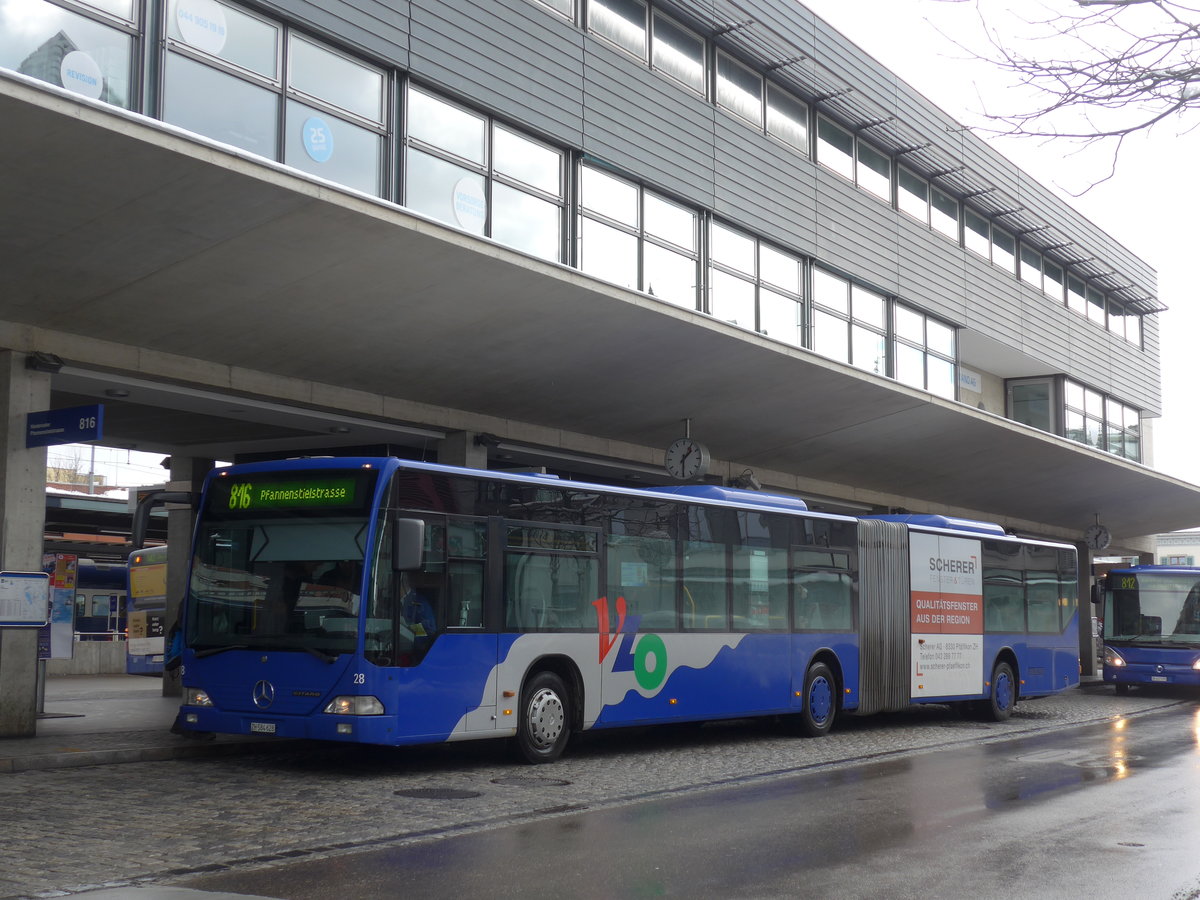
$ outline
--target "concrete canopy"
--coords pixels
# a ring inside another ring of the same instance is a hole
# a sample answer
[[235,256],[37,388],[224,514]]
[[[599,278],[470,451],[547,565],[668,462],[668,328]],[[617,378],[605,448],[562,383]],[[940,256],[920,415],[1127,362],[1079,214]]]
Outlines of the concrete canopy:
[[[0,75],[0,119],[8,123],[0,151],[0,318],[8,334],[75,335],[281,376],[646,447],[662,447],[679,434],[685,416],[717,457],[733,464],[925,500],[931,508],[973,509],[1077,536],[1098,514],[1116,535],[1130,537],[1200,525],[1200,488],[957,403],[942,400],[638,293],[616,288],[563,266],[547,264],[421,218],[395,206],[196,138],[149,119],[82,100],[6,72]],[[130,431],[158,429],[158,445],[215,454],[239,440],[308,439],[317,430],[281,422],[234,427],[227,418],[130,407],[113,417]],[[86,377],[57,387],[56,402],[87,394]]]

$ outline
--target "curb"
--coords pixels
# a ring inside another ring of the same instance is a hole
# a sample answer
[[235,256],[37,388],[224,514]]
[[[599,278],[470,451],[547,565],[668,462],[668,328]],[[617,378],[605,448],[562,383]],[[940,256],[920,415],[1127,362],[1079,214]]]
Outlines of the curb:
[[6,758],[0,758],[0,774],[14,774],[22,772],[126,763],[167,761],[172,760],[272,752],[294,743],[290,741],[235,740],[200,743],[192,741],[181,746],[132,747],[79,751],[67,751]]

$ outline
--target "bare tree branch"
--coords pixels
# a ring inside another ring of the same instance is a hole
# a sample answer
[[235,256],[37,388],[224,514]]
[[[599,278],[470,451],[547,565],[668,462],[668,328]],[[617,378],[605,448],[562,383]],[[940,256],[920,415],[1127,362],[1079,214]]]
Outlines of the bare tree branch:
[[[1123,140],[1136,133],[1146,132],[1169,121],[1177,122],[1181,132],[1197,126],[1195,113],[1200,107],[1200,3],[1171,0],[1046,0],[1059,4],[1057,9],[1045,7],[1045,17],[1021,20],[1032,30],[1028,36],[1001,35],[989,21],[982,0],[943,0],[943,2],[973,3],[995,63],[1015,76],[1016,86],[1031,89],[1035,105],[1021,111],[983,110],[998,135],[1069,139],[1085,145],[1107,144],[1112,152],[1112,177]],[[956,39],[949,38],[967,53],[972,51]]]

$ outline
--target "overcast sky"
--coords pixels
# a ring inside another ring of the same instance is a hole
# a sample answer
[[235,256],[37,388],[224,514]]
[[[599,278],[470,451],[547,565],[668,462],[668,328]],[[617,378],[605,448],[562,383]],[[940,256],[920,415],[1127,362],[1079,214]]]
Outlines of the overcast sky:
[[[1200,190],[1193,162],[1200,152],[1200,135],[1183,133],[1197,121],[1167,122],[1161,123],[1149,137],[1132,140],[1122,149],[1115,176],[1078,197],[1071,197],[1107,173],[1112,153],[1096,149],[1080,151],[1075,144],[1024,139],[992,140],[995,147],[1158,270],[1159,300],[1171,309],[1161,315],[1164,416],[1154,421],[1154,468],[1193,483],[1200,483],[1200,455],[1192,447],[1200,432],[1195,420],[1197,379],[1192,373],[1200,331],[1193,277],[1196,226],[1190,221],[1200,203]],[[986,48],[975,3],[940,0],[802,0],[809,8],[959,121],[969,125],[985,125],[983,114],[1019,111],[1025,98],[1012,76],[985,60],[964,51],[958,44],[983,52]],[[1049,11],[1076,8],[1070,0],[1010,0],[1004,4],[983,3],[990,26],[1007,40],[1036,30],[1022,23],[1046,17]]]

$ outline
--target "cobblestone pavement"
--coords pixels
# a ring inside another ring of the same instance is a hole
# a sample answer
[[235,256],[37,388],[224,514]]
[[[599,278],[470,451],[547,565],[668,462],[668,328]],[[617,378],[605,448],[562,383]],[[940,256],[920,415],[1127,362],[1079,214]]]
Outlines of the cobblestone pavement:
[[237,866],[267,865],[277,858],[316,857],[510,823],[536,817],[875,758],[934,750],[967,742],[992,741],[1118,717],[1198,706],[1188,695],[1163,693],[1114,696],[1111,687],[1093,686],[1022,704],[1007,723],[966,721],[945,707],[929,706],[872,718],[842,718],[831,735],[822,739],[798,738],[774,721],[746,721],[613,732],[585,736],[554,766],[529,767],[513,763],[503,744],[491,741],[404,749],[281,743],[273,753],[17,772],[0,777],[0,899],[61,897],[101,886],[178,881],[190,875]]

